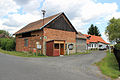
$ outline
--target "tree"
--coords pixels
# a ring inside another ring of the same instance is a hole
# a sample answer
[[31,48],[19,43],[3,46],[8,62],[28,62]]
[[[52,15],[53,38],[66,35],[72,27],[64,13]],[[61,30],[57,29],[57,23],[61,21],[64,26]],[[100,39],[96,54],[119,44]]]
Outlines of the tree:
[[109,21],[108,26],[106,28],[105,32],[108,37],[108,38],[110,42],[114,41],[118,43],[119,41],[120,43],[120,18],[116,19],[114,17],[110,20]]
[[0,34],[2,34],[2,33],[8,36],[10,36],[10,33],[9,32],[4,30],[0,30]]
[[88,34],[97,36],[101,36],[101,35],[97,26],[94,26],[92,23],[88,31]]

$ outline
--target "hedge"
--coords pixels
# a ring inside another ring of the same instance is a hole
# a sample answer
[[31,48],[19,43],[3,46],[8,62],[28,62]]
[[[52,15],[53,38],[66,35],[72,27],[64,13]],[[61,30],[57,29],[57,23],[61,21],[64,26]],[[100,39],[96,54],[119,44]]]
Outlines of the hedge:
[[120,43],[116,44],[115,47],[114,45],[115,49],[120,50]]

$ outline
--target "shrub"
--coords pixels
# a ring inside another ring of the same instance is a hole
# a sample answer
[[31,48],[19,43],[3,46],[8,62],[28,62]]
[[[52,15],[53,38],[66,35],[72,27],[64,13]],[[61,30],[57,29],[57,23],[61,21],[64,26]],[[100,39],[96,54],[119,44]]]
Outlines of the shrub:
[[115,47],[114,45],[115,49],[120,50],[120,43],[116,44]]
[[7,41],[6,47],[5,47],[7,51],[11,51],[15,50],[15,44],[14,40],[10,39]]
[[13,39],[2,38],[1,40],[0,38],[0,44],[1,42],[0,46],[1,45],[0,47],[4,50],[11,51],[15,50],[15,40]]
[[1,48],[4,50],[6,50],[6,46],[7,42],[8,39],[2,38],[1,41]]
[[38,53],[38,56],[44,56],[46,55],[42,54]]

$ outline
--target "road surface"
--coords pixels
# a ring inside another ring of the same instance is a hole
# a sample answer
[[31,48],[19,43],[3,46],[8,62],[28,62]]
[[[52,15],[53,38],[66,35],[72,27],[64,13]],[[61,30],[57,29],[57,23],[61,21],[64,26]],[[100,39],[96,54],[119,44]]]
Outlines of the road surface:
[[95,65],[93,65],[94,63],[99,61],[103,58],[105,57],[106,53],[103,51],[95,51],[89,54],[75,55],[70,56],[56,57],[31,58],[26,58],[13,56],[5,54],[0,53],[0,80],[110,80],[109,78],[105,78],[98,69]]

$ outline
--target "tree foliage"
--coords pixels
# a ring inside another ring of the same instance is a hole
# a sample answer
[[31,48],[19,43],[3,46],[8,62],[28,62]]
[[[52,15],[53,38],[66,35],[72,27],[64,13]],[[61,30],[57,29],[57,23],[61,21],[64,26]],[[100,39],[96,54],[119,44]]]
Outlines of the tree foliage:
[[115,19],[114,17],[110,20],[109,21],[108,26],[106,28],[105,32],[109,39],[109,41],[114,41],[118,43],[119,41],[120,43],[120,17],[119,19]]
[[11,51],[15,50],[15,39],[2,38],[0,38],[0,47],[4,50]]
[[115,49],[120,50],[120,43],[114,45]]
[[9,32],[4,30],[0,30],[0,34],[3,34],[10,37],[8,38],[0,38],[0,48],[4,50],[11,51],[15,50],[15,46],[16,42],[15,44],[15,38],[9,35],[11,34]]
[[2,33],[8,36],[10,36],[10,33],[9,32],[4,30],[0,30],[0,34],[2,34]]
[[97,36],[101,36],[101,35],[97,26],[94,26],[92,23],[88,31],[88,34]]

